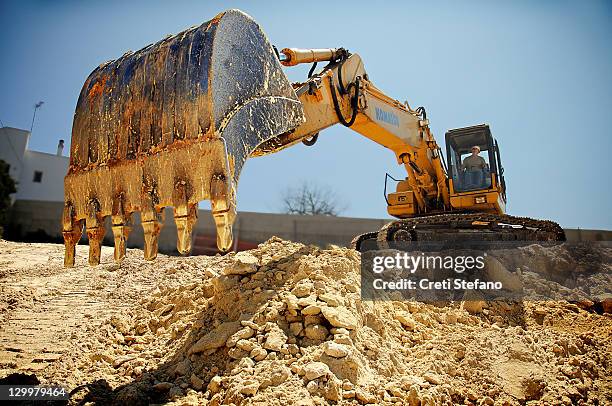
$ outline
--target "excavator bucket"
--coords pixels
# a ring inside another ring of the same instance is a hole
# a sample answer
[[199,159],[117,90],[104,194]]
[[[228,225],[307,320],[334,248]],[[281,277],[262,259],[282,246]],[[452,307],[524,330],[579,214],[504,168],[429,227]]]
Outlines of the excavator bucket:
[[197,219],[198,201],[210,199],[217,230],[217,243],[220,250],[228,250],[232,243],[232,227],[236,214],[235,203],[237,182],[244,162],[259,145],[296,128],[305,120],[302,107],[283,71],[274,50],[256,22],[240,11],[229,10],[202,24],[101,65],[87,78],[78,100],[73,125],[69,169],[65,181],[65,203],[63,215],[63,233],[65,241],[65,266],[74,266],[75,246],[81,237],[84,225],[89,239],[89,264],[96,265],[100,260],[100,246],[105,233],[104,218],[111,215],[117,262],[124,257],[133,213],[140,212],[145,244],[144,253],[146,259],[155,259],[164,206],[173,208],[178,235],[177,250],[185,255],[191,251],[191,231]]

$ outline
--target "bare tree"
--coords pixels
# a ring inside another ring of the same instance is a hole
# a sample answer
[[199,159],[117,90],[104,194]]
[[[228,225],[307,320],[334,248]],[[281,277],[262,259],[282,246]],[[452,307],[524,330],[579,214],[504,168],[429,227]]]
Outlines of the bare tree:
[[283,206],[283,212],[289,214],[312,215],[320,215],[337,216],[347,208],[340,202],[335,194],[330,188],[319,185],[315,185],[308,182],[302,182],[299,186],[287,188],[283,194],[282,198]]

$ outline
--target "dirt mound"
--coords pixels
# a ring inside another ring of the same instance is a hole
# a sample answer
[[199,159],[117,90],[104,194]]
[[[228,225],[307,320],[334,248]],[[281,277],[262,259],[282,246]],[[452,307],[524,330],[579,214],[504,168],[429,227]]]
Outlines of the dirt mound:
[[[436,404],[577,404],[604,404],[612,402],[610,359],[611,320],[609,314],[590,313],[568,302],[461,302],[436,305],[397,301],[373,302],[360,300],[360,254],[352,250],[334,247],[322,249],[272,238],[255,250],[225,256],[176,258],[161,257],[155,262],[142,261],[140,252],[130,251],[121,266],[107,265],[74,269],[81,274],[89,272],[92,283],[83,282],[87,298],[106,300],[109,306],[95,309],[65,336],[66,346],[60,357],[36,373],[41,382],[79,387],[73,394],[73,402],[95,401],[134,404],[138,403],[292,405],[361,404],[431,405]],[[0,308],[8,321],[19,308],[19,295],[11,294],[15,303]],[[7,292],[21,282],[17,274],[9,272],[1,284]],[[27,297],[30,312],[39,311],[40,291]],[[28,370],[17,362],[11,366],[3,365],[5,374]],[[46,266],[60,266],[54,250]],[[84,262],[84,251],[78,251],[77,265]],[[3,345],[11,340],[2,328]],[[110,252],[104,253],[103,263],[110,261]],[[116,302],[124,305],[116,312]]]

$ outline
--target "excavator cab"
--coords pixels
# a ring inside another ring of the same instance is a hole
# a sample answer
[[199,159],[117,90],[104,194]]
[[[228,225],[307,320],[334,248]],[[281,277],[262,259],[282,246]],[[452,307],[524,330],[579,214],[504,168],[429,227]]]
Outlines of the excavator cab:
[[[505,211],[506,198],[502,164],[497,141],[493,138],[489,126],[485,124],[450,130],[446,132],[445,138],[449,163],[448,171],[451,197],[451,204],[454,209],[486,211],[501,213]],[[474,146],[480,148],[476,157],[473,153]]]

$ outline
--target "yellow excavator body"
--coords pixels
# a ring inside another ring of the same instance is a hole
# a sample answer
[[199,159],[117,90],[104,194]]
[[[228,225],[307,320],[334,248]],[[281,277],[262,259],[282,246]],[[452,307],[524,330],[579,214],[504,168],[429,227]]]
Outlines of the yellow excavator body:
[[[414,231],[416,225],[458,223],[460,213],[470,213],[469,221],[496,225],[517,220],[509,217],[473,217],[474,213],[503,215],[505,208],[505,185],[498,147],[486,124],[448,131],[446,135],[448,166],[432,133],[423,106],[415,109],[386,95],[371,82],[360,57],[342,48],[318,49],[285,48],[279,53],[252,18],[238,10],[227,10],[211,20],[99,66],[87,78],[78,99],[73,124],[69,168],[65,180],[65,202],[62,221],[65,244],[65,266],[74,266],[75,247],[85,228],[89,241],[89,265],[99,264],[105,217],[111,216],[117,262],[124,257],[134,213],[140,212],[145,244],[143,253],[147,259],[155,259],[164,207],[173,207],[178,236],[176,249],[183,254],[190,253],[192,228],[197,220],[198,202],[209,199],[217,229],[217,244],[220,251],[227,251],[232,245],[232,226],[236,217],[236,194],[240,172],[247,158],[270,154],[299,143],[313,146],[321,130],[340,123],[393,152],[398,164],[405,168],[407,176],[397,182],[396,190],[386,195],[389,214],[400,219],[429,219],[424,222],[393,222],[375,234],[378,241],[393,239],[396,231],[405,236],[407,227]],[[328,63],[316,73],[314,64],[306,82],[290,84],[281,67],[320,62]],[[520,220],[518,226],[542,233],[527,235],[545,239],[561,239],[562,232],[554,223]],[[488,161],[479,174],[466,171],[461,163],[472,145],[486,152]],[[356,238],[355,248],[375,235],[370,233]]]

